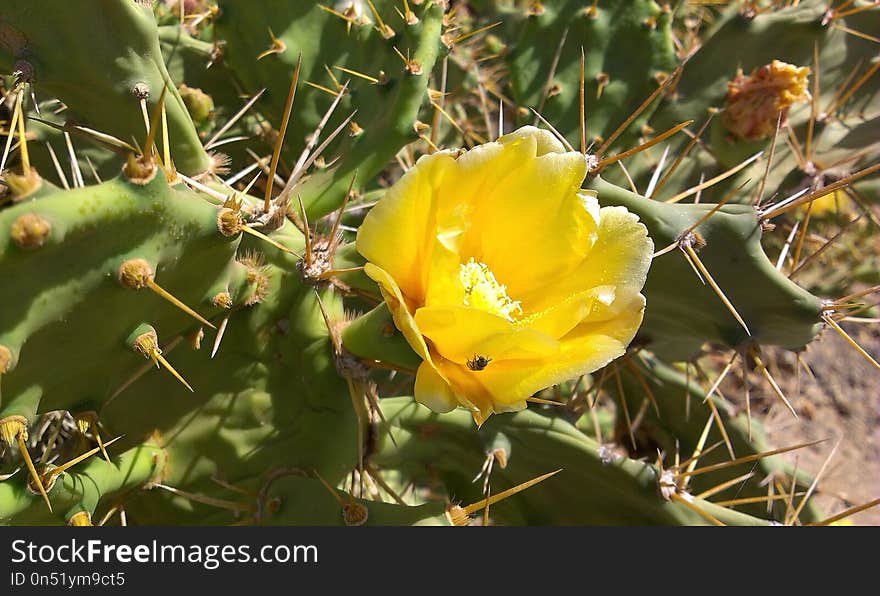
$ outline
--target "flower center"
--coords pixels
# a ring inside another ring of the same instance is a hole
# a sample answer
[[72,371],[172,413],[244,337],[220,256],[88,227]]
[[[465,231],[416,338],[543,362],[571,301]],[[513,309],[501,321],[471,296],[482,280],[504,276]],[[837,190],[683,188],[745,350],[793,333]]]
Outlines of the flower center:
[[470,258],[468,262],[460,266],[459,277],[465,291],[464,304],[502,317],[512,321],[517,316],[523,314],[520,301],[513,300],[507,295],[506,286],[499,284],[492,272],[486,264]]

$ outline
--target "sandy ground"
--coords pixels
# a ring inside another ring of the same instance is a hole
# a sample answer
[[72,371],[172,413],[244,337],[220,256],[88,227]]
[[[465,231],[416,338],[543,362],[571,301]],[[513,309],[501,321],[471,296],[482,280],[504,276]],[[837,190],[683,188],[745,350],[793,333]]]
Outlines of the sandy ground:
[[[788,459],[812,474],[818,473],[837,441],[840,445],[822,473],[816,498],[821,508],[829,515],[880,497],[880,371],[869,363],[831,329],[826,329],[801,357],[815,375],[815,380],[802,367],[799,377],[794,373],[797,363],[794,354],[779,352],[770,356],[776,363],[773,373],[801,418],[796,420],[776,396],[768,393],[768,388],[761,384],[753,391],[754,405],[763,406],[762,416],[767,427],[768,439],[774,448],[821,439],[831,439],[818,445],[787,454]],[[844,328],[876,359],[880,359],[880,330],[877,325],[845,323]],[[880,505],[850,518],[855,525],[880,525]]]

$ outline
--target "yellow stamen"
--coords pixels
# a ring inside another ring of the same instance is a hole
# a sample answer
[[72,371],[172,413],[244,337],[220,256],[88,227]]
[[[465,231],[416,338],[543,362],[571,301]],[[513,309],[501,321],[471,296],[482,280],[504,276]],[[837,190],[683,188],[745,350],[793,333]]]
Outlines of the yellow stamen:
[[459,278],[465,290],[464,304],[502,317],[512,321],[514,317],[522,314],[521,302],[512,299],[507,295],[506,286],[499,284],[491,270],[485,263],[477,262],[471,257],[468,262],[460,266]]

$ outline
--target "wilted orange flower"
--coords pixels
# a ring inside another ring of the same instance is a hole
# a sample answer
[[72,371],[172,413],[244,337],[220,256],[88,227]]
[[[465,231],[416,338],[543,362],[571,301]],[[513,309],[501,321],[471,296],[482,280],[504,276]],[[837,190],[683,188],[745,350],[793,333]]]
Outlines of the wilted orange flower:
[[810,71],[809,67],[798,67],[774,59],[770,64],[754,69],[747,78],[739,68],[735,78],[728,83],[728,92],[722,117],[722,123],[725,129],[741,140],[754,141],[767,138],[775,133],[780,111],[784,122],[791,104],[808,100],[807,81]]
[[587,169],[582,154],[567,151],[549,132],[526,127],[465,152],[443,151],[421,157],[368,214],[358,232],[356,248],[368,261],[364,272],[377,283],[398,327],[422,361],[415,382],[415,400],[440,413],[461,406],[470,409],[478,425],[493,412],[521,410],[534,392],[597,369],[623,354],[642,320],[645,302],[642,291],[654,246],[637,217],[621,207],[600,208],[594,192],[579,190]]

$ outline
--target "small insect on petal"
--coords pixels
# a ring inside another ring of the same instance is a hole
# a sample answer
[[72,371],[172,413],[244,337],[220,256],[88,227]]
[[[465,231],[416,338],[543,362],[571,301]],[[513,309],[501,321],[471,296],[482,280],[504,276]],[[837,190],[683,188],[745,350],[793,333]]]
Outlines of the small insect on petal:
[[491,359],[480,355],[476,355],[472,359],[467,360],[467,368],[473,371],[481,371],[485,369],[491,361]]

